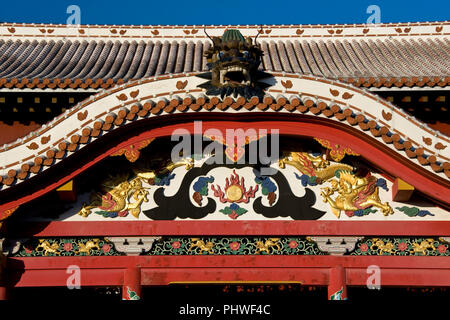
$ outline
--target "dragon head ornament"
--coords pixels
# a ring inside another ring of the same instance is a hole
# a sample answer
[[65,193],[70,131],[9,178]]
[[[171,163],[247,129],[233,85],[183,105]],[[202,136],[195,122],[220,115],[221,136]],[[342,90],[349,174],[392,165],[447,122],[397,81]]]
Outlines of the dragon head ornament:
[[264,94],[263,90],[270,85],[257,80],[264,78],[272,76],[258,69],[263,53],[256,41],[249,37],[244,37],[239,30],[234,29],[230,29],[225,31],[222,37],[210,37],[213,43],[213,47],[203,52],[208,61],[207,66],[210,71],[197,76],[210,80],[198,86],[198,87],[206,89],[208,95],[219,95],[222,97],[232,95],[236,97],[240,95],[249,99],[253,96],[262,97]]

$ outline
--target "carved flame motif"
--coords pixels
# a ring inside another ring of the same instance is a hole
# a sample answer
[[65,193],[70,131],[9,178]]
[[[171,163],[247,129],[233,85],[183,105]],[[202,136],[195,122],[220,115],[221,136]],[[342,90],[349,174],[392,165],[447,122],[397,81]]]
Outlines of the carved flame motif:
[[226,178],[226,182],[225,187],[223,192],[221,187],[217,185],[218,186],[211,185],[211,188],[214,193],[214,196],[219,197],[219,200],[223,203],[229,202],[242,203],[240,202],[249,203],[250,198],[254,198],[255,194],[258,189],[258,184],[254,187],[250,187],[247,191],[244,184],[244,178],[239,176],[233,169],[233,174],[228,178]]

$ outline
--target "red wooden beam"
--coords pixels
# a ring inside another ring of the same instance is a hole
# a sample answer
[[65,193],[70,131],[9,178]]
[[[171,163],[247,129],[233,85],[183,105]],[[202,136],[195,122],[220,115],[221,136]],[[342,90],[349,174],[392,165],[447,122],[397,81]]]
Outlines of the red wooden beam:
[[236,283],[248,282],[273,283],[285,282],[296,283],[300,282],[306,285],[330,285],[330,270],[341,265],[345,273],[345,284],[364,286],[367,280],[367,267],[373,265],[379,266],[381,270],[381,286],[450,286],[450,259],[446,257],[396,256],[282,256],[272,256],[145,256],[129,257],[125,256],[113,257],[47,257],[25,258],[10,258],[8,269],[11,274],[19,274],[19,280],[13,285],[17,287],[38,286],[65,286],[68,275],[65,270],[71,265],[78,265],[81,270],[81,286],[124,285],[124,273],[138,265],[141,271],[141,285],[167,285],[173,283],[221,283],[225,282]]
[[336,235],[419,236],[450,236],[450,221],[291,221],[282,221],[254,220],[248,221],[206,221],[202,220],[196,221],[172,221],[162,220],[160,221],[62,221],[23,223],[18,226],[9,225],[7,229],[8,234],[16,236],[53,237],[68,236],[141,236],[146,235],[165,236],[210,236],[243,235],[247,236],[274,235],[295,236],[306,235]]

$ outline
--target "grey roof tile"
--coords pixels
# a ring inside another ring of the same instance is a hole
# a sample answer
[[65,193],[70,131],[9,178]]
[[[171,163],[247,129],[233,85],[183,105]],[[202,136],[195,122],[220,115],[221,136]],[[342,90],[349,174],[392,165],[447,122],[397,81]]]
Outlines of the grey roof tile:
[[[54,40],[31,41],[27,40],[0,40],[0,78],[13,79],[58,79],[104,80],[111,79],[115,81],[141,78],[164,74],[206,70],[207,61],[203,53],[211,47],[210,41],[174,40],[161,42],[145,41],[116,41],[92,40],[88,41]],[[407,77],[448,77],[450,73],[450,41],[446,38],[377,39],[365,38],[363,39],[339,39],[291,41],[259,41],[264,54],[261,68],[268,71],[291,72],[336,78],[372,77],[376,78]]]

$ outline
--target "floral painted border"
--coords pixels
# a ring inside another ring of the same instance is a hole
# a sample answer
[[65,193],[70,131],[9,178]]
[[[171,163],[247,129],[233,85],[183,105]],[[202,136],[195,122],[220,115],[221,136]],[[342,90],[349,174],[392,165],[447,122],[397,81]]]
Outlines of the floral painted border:
[[33,238],[23,243],[18,252],[12,255],[16,257],[35,257],[58,256],[111,256],[124,255],[115,249],[114,244],[103,238],[53,238],[39,239]]
[[407,256],[450,256],[450,249],[449,251],[450,244],[440,238],[396,238],[392,237],[376,238],[369,238],[367,237],[360,241],[357,245],[354,251],[349,254],[352,255],[384,255]]
[[257,255],[261,254],[278,255],[323,255],[326,254],[320,251],[315,243],[307,240],[306,237],[283,237],[279,238],[257,237],[247,237],[193,238],[181,237],[179,238],[164,238],[160,241],[155,243],[150,251],[146,255],[245,255]]
[[[151,249],[142,255],[158,256],[163,255],[327,255],[328,253],[321,251],[315,242],[309,240],[305,237],[244,237],[240,236],[230,237],[200,237],[196,238],[184,236],[185,237],[163,237],[154,243]],[[10,257],[48,257],[71,256],[122,256],[126,254],[116,250],[113,243],[105,238],[47,238],[43,239],[33,238],[23,243],[18,251]],[[367,237],[359,241],[354,250],[346,255],[363,256],[387,255],[404,256],[450,256],[450,244],[442,238],[435,237],[431,238],[385,237],[381,238]]]

